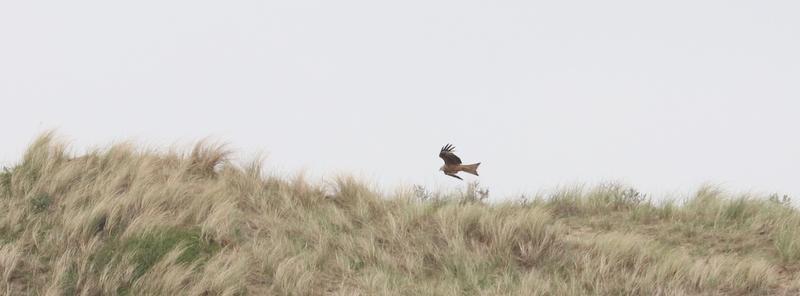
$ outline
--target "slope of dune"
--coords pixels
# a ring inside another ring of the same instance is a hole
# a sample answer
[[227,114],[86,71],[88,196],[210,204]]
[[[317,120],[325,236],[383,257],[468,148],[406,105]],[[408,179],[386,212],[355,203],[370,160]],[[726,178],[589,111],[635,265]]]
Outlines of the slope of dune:
[[458,192],[429,192],[422,188],[399,189],[384,195],[352,178],[342,177],[330,184],[317,184],[298,177],[268,176],[258,160],[245,165],[231,163],[222,146],[200,143],[188,152],[161,152],[123,143],[75,156],[49,133],[39,137],[17,163],[0,173],[0,290],[9,295],[642,295],[794,295],[799,293],[800,217],[786,196],[734,196],[713,188],[703,188],[682,200],[655,202],[631,188],[614,184],[592,188],[568,188],[546,195],[495,203],[483,202],[486,192],[473,183]]

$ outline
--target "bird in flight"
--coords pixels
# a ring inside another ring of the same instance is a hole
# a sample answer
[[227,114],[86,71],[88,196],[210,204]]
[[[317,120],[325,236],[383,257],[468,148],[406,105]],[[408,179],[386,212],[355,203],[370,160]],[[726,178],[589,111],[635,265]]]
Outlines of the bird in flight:
[[458,179],[463,180],[460,176],[457,175],[458,172],[462,171],[478,176],[477,170],[480,162],[472,164],[463,165],[461,159],[453,153],[455,148],[452,144],[447,144],[441,148],[439,155],[444,161],[444,165],[439,169],[447,175]]

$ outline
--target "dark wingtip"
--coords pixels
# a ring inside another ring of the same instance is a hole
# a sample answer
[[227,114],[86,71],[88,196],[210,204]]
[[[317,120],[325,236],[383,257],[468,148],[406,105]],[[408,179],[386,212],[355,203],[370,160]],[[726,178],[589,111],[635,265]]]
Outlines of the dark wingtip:
[[454,146],[453,145],[449,143],[442,147],[443,148],[439,151],[446,152],[452,152],[454,148]]

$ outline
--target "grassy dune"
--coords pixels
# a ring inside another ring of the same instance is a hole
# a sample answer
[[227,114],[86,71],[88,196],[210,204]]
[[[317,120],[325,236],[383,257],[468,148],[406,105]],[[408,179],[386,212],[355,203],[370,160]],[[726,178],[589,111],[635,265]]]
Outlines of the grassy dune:
[[633,189],[613,184],[590,189],[570,188],[549,195],[492,204],[483,203],[480,187],[470,185],[462,192],[432,193],[418,187],[383,195],[353,179],[344,177],[332,184],[315,184],[299,178],[264,177],[258,161],[248,165],[231,164],[223,147],[201,143],[188,153],[150,151],[123,144],[78,156],[68,154],[65,146],[46,133],[34,142],[17,164],[0,172],[0,291],[9,295],[509,295],[795,295],[800,293],[800,214],[781,197],[730,196],[712,188],[703,188],[682,200],[654,203]]

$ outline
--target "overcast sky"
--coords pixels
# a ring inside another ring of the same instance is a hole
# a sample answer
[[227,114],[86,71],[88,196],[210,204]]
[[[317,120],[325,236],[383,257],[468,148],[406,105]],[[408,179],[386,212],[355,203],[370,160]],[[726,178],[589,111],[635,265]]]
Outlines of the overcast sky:
[[432,188],[454,188],[465,183],[439,173],[438,148],[452,142],[464,162],[482,162],[479,180],[500,198],[573,184],[617,180],[658,195],[692,190],[708,182],[736,191],[781,192],[800,197],[800,116],[800,1],[463,1],[194,1],[76,1],[3,1],[0,5],[0,164],[12,164],[21,158],[22,151],[39,132],[54,128],[78,150],[130,139],[151,147],[185,143],[208,136],[228,143],[245,160],[264,151],[267,170],[290,174],[304,170],[320,180],[347,172],[388,188],[402,184],[424,184]]

